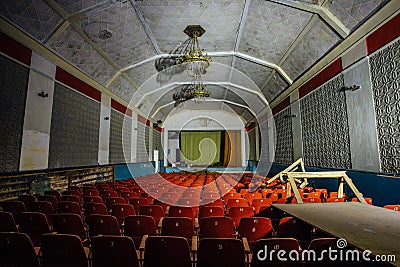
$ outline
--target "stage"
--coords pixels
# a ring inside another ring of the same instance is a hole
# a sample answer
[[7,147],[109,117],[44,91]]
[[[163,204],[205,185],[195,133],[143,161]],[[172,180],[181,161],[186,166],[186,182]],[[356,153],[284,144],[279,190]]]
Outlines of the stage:
[[175,172],[202,172],[206,171],[209,172],[228,173],[238,173],[249,172],[251,171],[246,171],[247,167],[208,167],[202,166],[204,167],[198,166],[194,166],[190,167],[165,167],[165,171],[166,173]]
[[363,250],[370,250],[375,255],[395,255],[397,262],[389,262],[400,267],[400,212],[387,209],[371,205],[354,202],[344,202],[342,203],[316,203],[294,204],[273,204],[273,206],[299,219],[339,238],[343,238],[349,243]]

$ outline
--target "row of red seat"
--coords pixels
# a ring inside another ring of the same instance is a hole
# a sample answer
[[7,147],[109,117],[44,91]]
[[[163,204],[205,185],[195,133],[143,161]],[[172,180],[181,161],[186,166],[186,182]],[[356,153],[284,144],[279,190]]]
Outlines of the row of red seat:
[[[314,239],[307,248],[307,252],[312,251],[316,254],[303,254],[297,240],[292,238],[275,238],[261,239],[256,242],[252,254],[244,240],[232,238],[202,238],[196,246],[190,246],[185,238],[173,236],[149,236],[143,239],[143,243],[138,249],[130,237],[110,235],[92,237],[90,249],[85,249],[77,236],[65,234],[43,234],[42,243],[39,255],[27,235],[22,233],[7,233],[0,233],[0,262],[2,266],[47,267],[53,266],[96,267],[107,267],[111,266],[128,267],[137,267],[141,266],[152,267],[166,266],[187,267],[197,266],[202,267],[224,266],[237,267],[243,267],[249,265],[253,267],[264,266],[365,266],[365,262],[361,256],[361,252],[349,247],[337,248],[337,238],[326,238]],[[338,256],[342,250],[342,255],[348,251],[352,251],[352,261],[346,261],[332,258],[330,253],[323,253],[329,250],[334,250]],[[382,266],[377,262],[372,266]],[[271,253],[272,249],[275,254]]]

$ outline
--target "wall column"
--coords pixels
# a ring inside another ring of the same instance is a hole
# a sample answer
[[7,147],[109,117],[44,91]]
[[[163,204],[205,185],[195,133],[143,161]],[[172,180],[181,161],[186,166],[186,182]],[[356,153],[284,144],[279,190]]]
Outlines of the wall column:
[[132,126],[131,145],[131,162],[135,163],[136,161],[137,163],[137,141],[138,143],[137,136],[137,122],[138,124],[137,117],[137,116],[134,112],[132,115]]
[[298,159],[303,157],[303,148],[302,137],[301,116],[300,103],[298,95],[298,91],[297,90],[290,95],[291,105],[291,114],[292,130],[293,152],[293,158],[295,162]]
[[[360,61],[349,67],[343,71],[344,81],[344,85],[348,87],[355,85],[359,85],[361,88],[355,91],[346,91],[346,102],[348,118],[349,129],[350,147],[352,167],[354,169],[374,171],[380,172],[380,166],[378,145],[374,107],[371,84],[370,70],[367,56]],[[364,49],[360,51],[365,51],[365,41],[364,43]],[[352,52],[348,54],[354,56]]]
[[100,121],[99,136],[99,146],[98,163],[102,165],[109,164],[109,148],[110,132],[111,110],[111,99],[108,95],[102,94],[101,99]]
[[[20,164],[19,171],[30,170],[48,169],[49,146],[50,140],[50,132],[52,112],[56,66],[39,55],[32,53],[31,60],[31,68],[29,78],[24,120]],[[42,96],[37,95],[40,93]]]

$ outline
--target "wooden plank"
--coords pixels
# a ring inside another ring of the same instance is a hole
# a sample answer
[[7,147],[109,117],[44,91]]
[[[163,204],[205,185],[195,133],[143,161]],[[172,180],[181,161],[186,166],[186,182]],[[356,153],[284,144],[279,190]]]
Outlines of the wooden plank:
[[346,174],[346,172],[342,171],[339,171],[335,172],[293,172],[287,173],[288,178],[290,176],[292,176],[294,178],[335,178],[344,177]]
[[379,207],[355,202],[345,202],[343,203],[314,203],[298,205],[299,204],[273,204],[273,206],[299,219],[335,236],[345,239],[348,243],[364,250],[369,250],[375,255],[395,255],[397,261],[390,263],[400,267],[400,212]]

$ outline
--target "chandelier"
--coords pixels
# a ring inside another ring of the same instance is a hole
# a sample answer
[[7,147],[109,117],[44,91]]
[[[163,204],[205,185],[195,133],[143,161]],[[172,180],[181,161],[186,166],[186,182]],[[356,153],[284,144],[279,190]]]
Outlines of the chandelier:
[[204,102],[205,98],[210,97],[211,93],[206,87],[203,83],[201,79],[201,75],[196,78],[190,84],[186,84],[179,86],[180,90],[176,92],[173,94],[173,98],[175,102],[175,107],[184,102],[193,98],[195,102],[200,103]]
[[180,56],[179,62],[185,66],[188,74],[193,77],[197,77],[202,75],[206,73],[206,70],[209,66],[212,60],[207,54],[203,54],[204,50],[201,49],[199,45],[198,38],[204,34],[205,30],[199,25],[189,25],[185,28],[184,33],[188,35],[189,37],[186,49],[184,51],[183,55]]
[[[210,96],[211,93],[202,82],[202,77],[206,72],[212,60],[200,47],[198,40],[205,32],[205,29],[198,25],[188,25],[183,32],[190,37],[187,40],[170,52],[168,56],[158,59],[155,63],[155,67],[159,73],[160,78],[159,81],[164,81],[168,80],[170,75],[184,71],[186,69],[187,74],[193,78],[192,83],[180,86],[180,90],[174,93],[173,97],[176,106],[185,101],[193,99],[197,102],[203,102],[205,98]],[[173,68],[168,67],[177,66]]]

